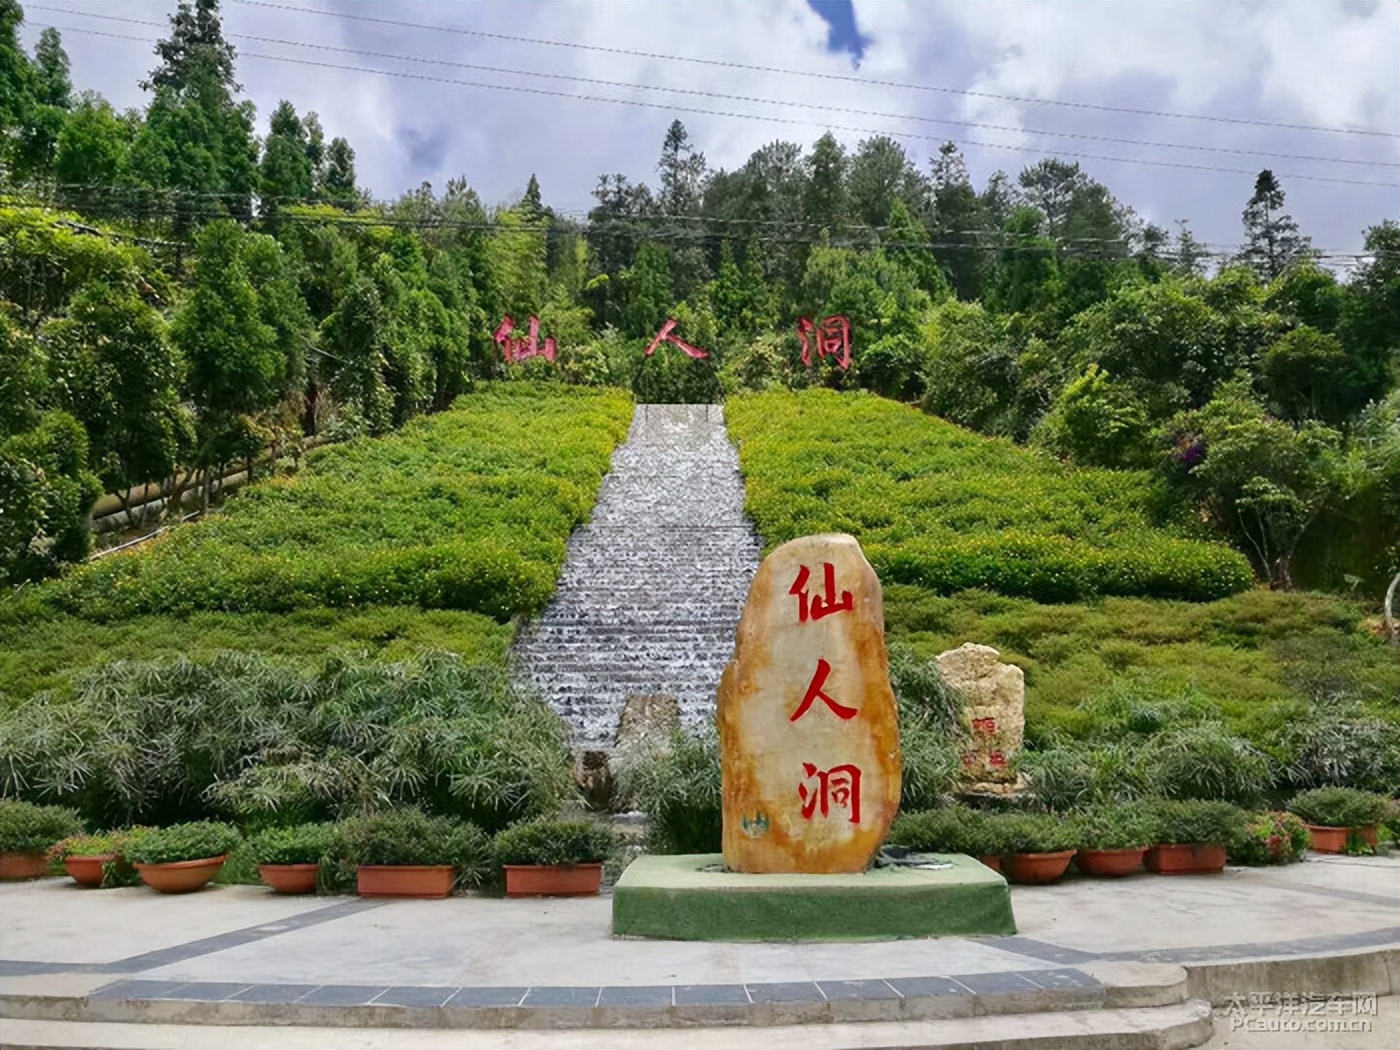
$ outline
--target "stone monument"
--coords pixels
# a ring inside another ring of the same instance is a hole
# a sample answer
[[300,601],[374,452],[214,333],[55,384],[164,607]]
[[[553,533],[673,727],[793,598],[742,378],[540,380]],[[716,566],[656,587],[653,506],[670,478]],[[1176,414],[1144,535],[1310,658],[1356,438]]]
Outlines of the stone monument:
[[896,703],[888,678],[881,588],[877,577],[852,536],[830,534],[798,538],[779,547],[764,560],[752,583],[737,631],[735,652],[722,677],[716,704],[723,776],[723,856],[730,870],[751,873],[856,873],[868,869],[898,810],[901,771]]
[[943,652],[937,658],[938,669],[946,684],[964,696],[963,721],[970,745],[963,755],[963,772],[968,780],[987,785],[1014,784],[1016,780],[1011,761],[1024,744],[1024,673],[1018,666],[999,662],[999,651],[992,647],[969,642],[956,649]]
[[612,927],[616,935],[692,940],[811,941],[1015,933],[1008,886],[1002,876],[967,855],[917,856],[873,863],[899,807],[901,779],[897,707],[888,677],[880,583],[853,536],[831,534],[805,537],[784,544],[765,559],[753,580],[738,628],[733,657],[723,672],[717,698],[722,784],[722,854],[638,856],[613,888]]

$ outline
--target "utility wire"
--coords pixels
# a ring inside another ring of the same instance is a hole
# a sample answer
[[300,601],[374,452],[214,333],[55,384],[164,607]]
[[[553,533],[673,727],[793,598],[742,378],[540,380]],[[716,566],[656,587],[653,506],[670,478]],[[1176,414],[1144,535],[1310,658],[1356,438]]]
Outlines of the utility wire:
[[306,8],[262,0],[233,0],[242,5],[363,22],[506,41],[702,65],[938,93],[1030,104],[1149,116],[1279,128],[1312,132],[1362,135],[1400,139],[1400,134],[1372,129],[1302,124],[1256,119],[1161,111],[1041,98],[1000,94],[904,82],[701,58],[673,53],[659,53],[467,29],[463,27],[419,23],[331,10]]
[[[345,48],[312,42],[229,32],[224,35],[229,38],[369,58],[383,59],[517,76],[521,75],[608,87],[680,94],[763,105],[772,105],[846,114],[1050,137],[1066,138],[1108,143],[1359,166],[1400,168],[1400,162],[1322,156],[1220,146],[1145,140],[1083,133],[1054,131],[947,118],[938,118],[891,112],[723,93],[698,89],[609,80],[566,74],[516,69],[357,48]],[[30,9],[110,21],[164,28],[164,23],[32,4]],[[94,32],[76,28],[69,31]]]
[[[522,85],[503,85],[403,71],[389,70],[243,51],[240,57],[329,69],[500,91],[515,92],[580,101],[591,101],[673,112],[679,112],[808,127],[820,127],[864,134],[943,142],[946,137],[826,123],[821,121],[736,112],[611,97],[572,93]],[[1128,158],[1094,153],[1057,151],[1058,155],[1076,159],[1255,176],[1257,171],[1158,159]],[[1278,172],[1279,177],[1337,184],[1380,187],[1390,189],[1400,188],[1400,183],[1393,183],[1290,172]],[[146,38],[77,27],[51,26],[57,29],[113,38],[140,40],[144,42]],[[1024,147],[965,139],[965,145],[1023,153],[1034,152]]]

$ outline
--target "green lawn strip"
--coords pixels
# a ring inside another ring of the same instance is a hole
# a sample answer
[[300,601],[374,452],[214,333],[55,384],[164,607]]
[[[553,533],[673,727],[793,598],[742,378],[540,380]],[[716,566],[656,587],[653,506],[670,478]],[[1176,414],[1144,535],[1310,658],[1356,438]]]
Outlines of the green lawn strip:
[[42,690],[64,688],[76,674],[115,660],[164,660],[182,656],[203,660],[222,650],[261,653],[314,667],[332,653],[348,653],[386,660],[403,660],[424,649],[437,648],[459,653],[468,664],[503,664],[514,629],[479,613],[389,606],[364,609],[305,609],[283,614],[198,612],[184,619],[170,616],[139,616],[112,623],[95,623],[60,614],[41,623],[0,623],[0,710]]
[[909,407],[869,395],[810,390],[741,396],[728,401],[727,415],[748,484],[747,508],[768,547],[813,532],[842,531],[858,536],[882,578],[950,594],[974,586],[1046,600],[1069,601],[1110,594],[1208,600],[1245,590],[1253,583],[1246,559],[1228,546],[1191,536],[1188,523],[1166,529],[1154,523],[1148,509],[1155,492],[1147,473],[1068,468],[1052,458],[1002,440],[976,435]]
[[169,614],[185,617],[203,611],[283,613],[305,608],[398,605],[477,611],[503,621],[541,609],[554,588],[571,530],[588,519],[614,446],[625,436],[632,404],[625,392],[503,382],[464,397],[450,411],[413,421],[397,434],[327,447],[311,454],[301,474],[252,486],[207,520],[178,530],[138,551],[111,556],[0,604],[0,620],[40,619],[59,612],[96,622],[118,622],[134,616]]

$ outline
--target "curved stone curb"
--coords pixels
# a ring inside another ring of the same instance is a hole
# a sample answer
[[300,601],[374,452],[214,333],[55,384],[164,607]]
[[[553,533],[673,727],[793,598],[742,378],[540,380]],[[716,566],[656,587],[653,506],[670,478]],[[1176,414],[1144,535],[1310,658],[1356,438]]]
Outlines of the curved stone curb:
[[1400,946],[1375,950],[1313,956],[1295,956],[1184,964],[1188,974],[1190,995],[1218,1006],[1227,1005],[1236,997],[1250,993],[1336,995],[1370,994],[1380,996],[1400,994]]
[[253,985],[238,983],[119,980],[83,996],[0,995],[0,1016],[36,1020],[147,1023],[447,1028],[647,1028],[742,1025],[765,1026],[799,1024],[930,1020],[1116,1008],[1150,1002],[1153,1006],[1181,1004],[1188,999],[1187,974],[1180,966],[1154,966],[1121,986],[1077,968],[868,980],[719,985],[507,988],[399,987],[356,985]]

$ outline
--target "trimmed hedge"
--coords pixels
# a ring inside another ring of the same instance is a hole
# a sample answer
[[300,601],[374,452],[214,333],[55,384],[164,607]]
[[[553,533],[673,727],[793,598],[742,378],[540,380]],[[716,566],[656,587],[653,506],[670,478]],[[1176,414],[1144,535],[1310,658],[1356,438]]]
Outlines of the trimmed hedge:
[[1068,602],[1104,595],[1211,601],[1249,588],[1254,580],[1247,559],[1226,545],[1197,540],[1154,525],[1148,510],[1154,499],[1153,481],[1145,472],[1075,469],[1004,440],[979,436],[905,406],[872,396],[817,389],[798,392],[775,391],[732,398],[726,412],[748,483],[747,508],[769,549],[797,536],[833,530],[857,535],[882,579],[948,594],[975,587],[1050,602]]
[[109,557],[0,605],[0,620],[31,620],[62,612],[100,623],[153,614],[185,616],[201,611],[286,613],[297,609],[401,605],[480,612],[502,621],[543,609],[561,569],[570,531],[587,520],[615,446],[625,435],[633,409],[623,392],[525,383],[501,383],[463,397],[447,412],[413,421],[397,434],[330,446],[311,453],[301,474],[250,486],[219,513],[134,552]]

